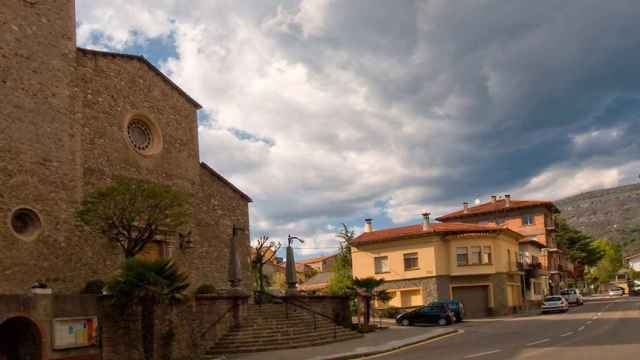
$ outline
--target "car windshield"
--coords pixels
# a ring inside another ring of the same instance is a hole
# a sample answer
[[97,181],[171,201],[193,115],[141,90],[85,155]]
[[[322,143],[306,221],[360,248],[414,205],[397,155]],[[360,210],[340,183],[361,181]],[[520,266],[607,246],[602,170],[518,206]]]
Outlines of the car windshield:
[[555,302],[560,301],[563,299],[559,296],[550,296],[552,297],[547,297],[543,300],[546,302]]

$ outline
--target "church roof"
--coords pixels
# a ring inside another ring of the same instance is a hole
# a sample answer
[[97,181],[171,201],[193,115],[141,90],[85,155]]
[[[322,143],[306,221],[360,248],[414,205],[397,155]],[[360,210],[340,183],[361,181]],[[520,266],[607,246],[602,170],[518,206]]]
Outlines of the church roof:
[[175,89],[175,90],[198,110],[202,108],[202,106],[190,96],[161,71],[157,68],[149,61],[145,57],[141,55],[128,54],[97,50],[82,48],[79,47],[76,49],[83,53],[96,55],[101,56],[107,56],[120,57],[127,58],[139,61],[146,65],[147,67],[158,75],[170,86]]
[[232,190],[236,192],[248,202],[253,202],[253,200],[246,194],[238,188],[232,183],[217,172],[205,163],[201,161],[200,165],[205,171],[214,177],[218,179],[226,185],[230,187]]

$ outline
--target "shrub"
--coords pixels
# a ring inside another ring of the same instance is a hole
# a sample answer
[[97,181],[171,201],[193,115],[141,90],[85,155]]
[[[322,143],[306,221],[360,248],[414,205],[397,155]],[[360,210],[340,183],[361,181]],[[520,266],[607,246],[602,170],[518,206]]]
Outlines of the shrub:
[[104,289],[106,285],[104,281],[99,279],[94,279],[96,280],[89,280],[82,291],[82,294],[94,294],[99,295],[103,293],[103,289]]

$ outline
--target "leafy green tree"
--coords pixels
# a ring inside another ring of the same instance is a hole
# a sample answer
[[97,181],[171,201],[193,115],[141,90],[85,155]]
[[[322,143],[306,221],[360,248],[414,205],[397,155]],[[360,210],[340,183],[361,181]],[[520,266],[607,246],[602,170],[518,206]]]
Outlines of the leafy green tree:
[[349,230],[346,224],[342,224],[342,229],[336,236],[340,239],[340,247],[333,268],[334,276],[330,279],[327,290],[331,295],[353,295],[352,261],[351,256],[351,243],[355,237],[355,234],[353,230]]
[[187,274],[179,272],[175,264],[170,259],[161,259],[152,261],[138,258],[131,258],[126,260],[121,269],[107,284],[107,288],[113,296],[113,305],[125,312],[138,306],[141,311],[142,346],[145,360],[154,360],[155,327],[155,308],[157,304],[166,304],[173,305],[184,301],[188,298],[185,292],[189,286]]
[[560,247],[567,251],[570,259],[573,263],[584,266],[594,266],[603,258],[604,252],[601,247],[596,246],[595,241],[592,237],[569,225],[565,219],[558,217],[556,220],[556,235],[555,239]]
[[595,267],[591,268],[589,274],[588,279],[595,284],[604,284],[609,282],[623,266],[623,260],[622,249],[619,245],[603,240],[596,240],[595,245],[604,255],[601,260],[597,263]]
[[122,249],[126,258],[132,258],[142,251],[147,244],[155,240],[159,234],[174,233],[185,229],[191,217],[191,212],[186,194],[176,190],[170,186],[137,179],[125,178],[118,178],[110,185],[96,190],[86,195],[80,207],[76,212],[76,216],[79,221],[95,231],[102,234],[108,239],[118,244]]

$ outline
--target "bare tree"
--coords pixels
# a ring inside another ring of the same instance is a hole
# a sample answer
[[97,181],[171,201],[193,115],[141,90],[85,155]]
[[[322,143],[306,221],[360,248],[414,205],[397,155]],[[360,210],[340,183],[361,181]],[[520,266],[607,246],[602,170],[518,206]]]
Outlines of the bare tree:
[[275,257],[281,246],[279,242],[271,240],[270,241],[268,236],[264,235],[257,240],[255,248],[255,254],[252,260],[252,268],[256,277],[256,286],[259,291],[264,292],[265,288],[264,265],[271,262]]

